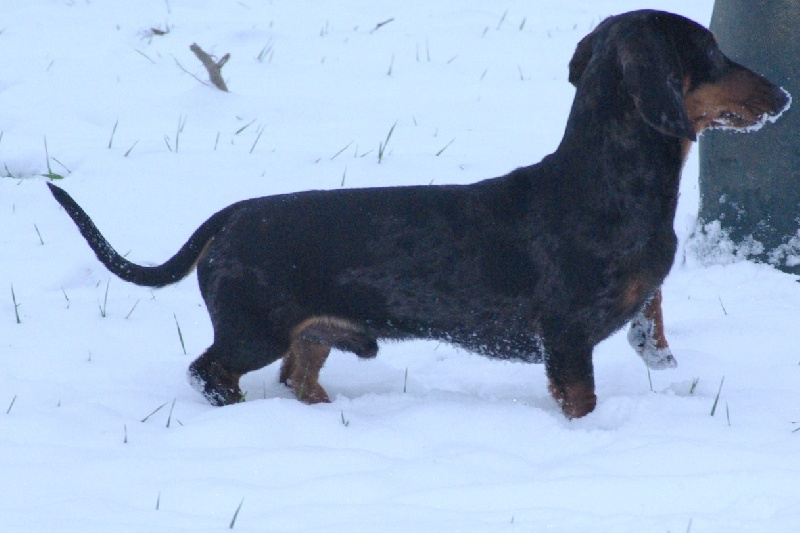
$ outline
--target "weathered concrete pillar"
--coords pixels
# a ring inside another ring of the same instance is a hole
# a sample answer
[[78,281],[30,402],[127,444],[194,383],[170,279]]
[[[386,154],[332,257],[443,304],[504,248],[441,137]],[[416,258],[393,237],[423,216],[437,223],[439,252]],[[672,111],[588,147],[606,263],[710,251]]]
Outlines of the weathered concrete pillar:
[[[720,249],[714,243],[722,235],[722,245],[733,246],[737,254],[773,264],[784,271],[800,274],[800,132],[800,0],[716,0],[710,26],[717,38],[721,48],[730,58],[763,75],[792,94],[794,105],[774,124],[768,124],[758,132],[747,134],[716,130],[708,131],[701,136],[699,147],[700,222],[690,245],[702,260],[713,262]],[[716,233],[717,221],[723,234]]]

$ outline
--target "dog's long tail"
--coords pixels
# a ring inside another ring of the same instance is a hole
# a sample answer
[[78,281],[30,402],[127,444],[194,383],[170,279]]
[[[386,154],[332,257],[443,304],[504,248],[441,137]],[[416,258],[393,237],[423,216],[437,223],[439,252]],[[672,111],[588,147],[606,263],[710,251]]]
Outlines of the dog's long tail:
[[212,239],[230,217],[232,205],[213,215],[198,228],[172,258],[158,266],[143,266],[133,263],[122,256],[108,243],[91,219],[67,192],[51,183],[47,183],[54,197],[67,212],[77,226],[80,232],[103,265],[110,271],[121,279],[139,285],[153,287],[161,287],[178,282],[190,273]]

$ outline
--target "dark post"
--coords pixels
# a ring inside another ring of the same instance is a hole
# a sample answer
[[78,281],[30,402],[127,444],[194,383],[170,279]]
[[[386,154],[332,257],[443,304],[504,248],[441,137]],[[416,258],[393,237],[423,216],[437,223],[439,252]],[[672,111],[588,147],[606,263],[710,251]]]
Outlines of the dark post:
[[735,245],[737,254],[772,264],[785,271],[800,275],[800,115],[800,0],[716,0],[710,28],[715,34],[722,50],[728,57],[761,74],[790,93],[794,100],[793,106],[774,124],[768,124],[758,133],[746,134],[717,130],[707,131],[700,139],[700,219],[692,244],[701,260],[713,260],[715,253],[712,235],[703,230],[705,224],[718,221],[723,233]]

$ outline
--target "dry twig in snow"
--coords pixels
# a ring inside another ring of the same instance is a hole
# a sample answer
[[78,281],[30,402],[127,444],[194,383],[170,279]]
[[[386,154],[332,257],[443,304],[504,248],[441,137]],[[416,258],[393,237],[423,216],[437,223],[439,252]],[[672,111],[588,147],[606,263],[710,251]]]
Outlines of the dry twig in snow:
[[190,46],[190,50],[196,55],[208,72],[211,83],[219,89],[228,93],[228,89],[221,75],[221,69],[230,58],[230,54],[226,54],[218,61],[214,61],[211,56],[204,51],[195,43]]

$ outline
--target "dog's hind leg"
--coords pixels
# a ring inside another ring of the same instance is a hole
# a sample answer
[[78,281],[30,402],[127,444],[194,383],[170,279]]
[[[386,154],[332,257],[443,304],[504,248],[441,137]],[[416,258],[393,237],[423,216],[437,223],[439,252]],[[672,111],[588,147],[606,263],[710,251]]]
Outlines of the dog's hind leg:
[[244,397],[239,385],[239,379],[245,373],[236,371],[221,362],[225,359],[220,356],[220,349],[215,343],[192,363],[188,370],[189,383],[206,398],[212,405],[219,406],[229,405],[243,401]]
[[546,369],[549,380],[549,392],[559,404],[564,414],[570,419],[584,416],[594,410],[597,401],[595,393],[591,347],[582,348],[570,347],[570,349],[562,351],[558,350],[550,351],[546,354]]
[[244,374],[261,368],[279,359],[282,352],[286,350],[286,344],[276,344],[265,338],[240,339],[236,342],[224,342],[218,339],[199,357],[189,366],[188,377],[191,385],[202,394],[212,405],[221,406],[237,403],[244,401],[244,395],[240,389],[239,380]]
[[308,404],[323,403],[330,403],[330,399],[318,380],[320,371],[330,352],[329,346],[311,341],[300,339],[296,339],[284,357],[280,373],[280,381],[292,389],[298,400]]
[[318,381],[320,371],[326,360],[332,347],[340,350],[352,352],[362,358],[372,358],[377,354],[378,346],[375,337],[366,332],[363,327],[350,321],[333,317],[320,316],[307,319],[293,329],[292,344],[284,357],[280,373],[280,381],[292,388],[299,400],[309,404],[318,403],[326,403],[330,401],[326,393]]

